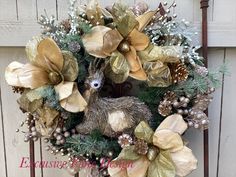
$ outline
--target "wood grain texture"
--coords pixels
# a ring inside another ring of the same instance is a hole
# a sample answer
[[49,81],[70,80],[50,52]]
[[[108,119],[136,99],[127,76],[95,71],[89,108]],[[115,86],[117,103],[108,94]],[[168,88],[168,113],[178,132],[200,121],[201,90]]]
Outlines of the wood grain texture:
[[[219,128],[221,109],[221,104],[222,90],[222,86],[220,86],[216,91],[214,94],[214,99],[212,103],[210,104],[209,109],[209,113],[208,111],[210,123],[209,128],[209,160],[209,166],[210,172],[209,176],[212,177],[216,177],[217,162],[218,148]],[[213,48],[215,49],[210,49],[208,53],[209,58],[208,61],[209,69],[219,68],[223,63],[225,50],[224,48]]]
[[225,1],[219,0],[214,0],[214,6],[213,8],[214,12],[213,17],[213,21],[220,23],[236,23],[236,16],[235,5],[232,4],[235,4],[235,0],[223,0]]
[[234,49],[227,49],[226,51],[225,60],[226,58],[226,63],[229,63],[230,68],[231,72],[231,76],[229,77],[225,77],[224,82],[224,94],[222,106],[222,118],[221,131],[220,146],[219,167],[219,175],[216,177],[235,177],[236,175],[236,153],[235,149],[236,145],[235,130],[235,126],[236,120],[235,122],[236,109],[235,102],[236,94],[235,89],[236,91],[236,69],[235,71],[236,63],[236,59],[235,61],[236,54],[236,50]]
[[57,4],[56,0],[37,0],[38,18],[39,17],[42,15],[45,15],[45,11],[48,16],[49,17],[53,15],[54,16],[57,18],[58,18],[57,8]]
[[37,5],[36,0],[17,0],[18,4],[17,6],[18,14],[18,20],[21,21],[36,21],[37,19]]
[[18,17],[17,10],[16,0],[0,0],[0,21],[3,20],[17,20],[17,15]]
[[58,18],[59,20],[63,20],[68,18],[68,11],[69,5],[69,1],[65,0],[57,0],[58,14]]
[[[7,162],[6,156],[7,156],[6,152],[5,137],[4,121],[3,114],[2,103],[2,99],[1,84],[0,86],[0,151],[1,149],[0,154],[0,162],[2,162],[2,165],[0,167],[0,176],[4,177],[8,177],[7,168],[7,167],[6,160]],[[0,77],[2,77],[1,75]]]

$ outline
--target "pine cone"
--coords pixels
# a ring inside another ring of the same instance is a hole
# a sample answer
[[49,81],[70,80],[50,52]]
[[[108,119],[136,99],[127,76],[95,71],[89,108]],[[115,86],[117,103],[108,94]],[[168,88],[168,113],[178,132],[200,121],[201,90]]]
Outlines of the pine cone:
[[170,115],[172,113],[172,109],[171,102],[166,100],[162,101],[161,101],[159,105],[158,110],[159,114],[165,117],[166,116]]
[[175,92],[171,91],[167,91],[169,92],[165,93],[164,98],[164,100],[167,100],[172,102],[177,99],[177,94],[176,96]]
[[80,51],[81,49],[81,48],[80,44],[76,41],[71,41],[70,43],[69,41],[68,47],[71,52],[75,53]]
[[71,28],[71,24],[69,20],[70,19],[66,20],[64,20],[60,23],[61,27],[62,25],[64,29],[68,34],[70,32]]
[[13,86],[12,89],[14,93],[17,93],[22,94],[23,93],[25,89],[22,87],[17,87]]
[[122,148],[130,146],[131,143],[132,145],[132,139],[130,135],[126,134],[122,134],[122,135],[118,137],[118,142]]
[[196,72],[203,77],[207,76],[208,74],[208,69],[206,67],[197,65],[195,69]]
[[186,67],[183,63],[177,63],[173,64],[170,64],[169,68],[170,68],[172,78],[173,82],[173,83],[177,83],[187,80],[189,73]]
[[135,141],[135,150],[138,154],[142,155],[146,155],[148,151],[149,148],[148,147],[147,141],[146,143],[144,140],[139,139]]
[[158,109],[159,114],[165,117],[166,116],[170,115],[172,112],[172,106],[173,102],[177,100],[177,98],[176,94],[172,91],[167,91],[169,92],[165,93],[164,98],[164,100],[160,102]]
[[205,111],[208,107],[213,98],[212,96],[207,94],[202,94],[204,95],[197,95],[196,99],[194,100],[194,104],[193,108],[196,109],[198,109],[202,111]]
[[209,121],[207,116],[204,112],[208,107],[210,103],[212,100],[212,96],[207,94],[200,94],[202,95],[197,95],[196,99],[193,102],[193,106],[187,119],[189,125],[194,127],[195,128],[200,129],[198,128],[207,129],[208,127]]

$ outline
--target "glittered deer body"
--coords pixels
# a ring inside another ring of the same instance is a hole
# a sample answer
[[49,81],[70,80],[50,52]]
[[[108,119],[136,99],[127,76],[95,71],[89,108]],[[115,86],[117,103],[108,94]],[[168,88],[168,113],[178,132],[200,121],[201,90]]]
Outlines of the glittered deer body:
[[103,85],[104,79],[103,69],[102,68],[98,70],[93,68],[93,70],[91,65],[89,71],[89,78],[88,76],[85,83],[87,88],[84,93],[84,97],[88,104],[87,108],[86,108],[83,122],[76,126],[78,133],[84,134],[88,134],[92,131],[96,129],[100,131],[104,135],[111,137],[115,137],[124,132],[132,132],[136,126],[140,121],[144,121],[149,122],[151,118],[151,113],[147,106],[136,97],[131,97],[109,98],[103,98],[99,97],[99,91]]

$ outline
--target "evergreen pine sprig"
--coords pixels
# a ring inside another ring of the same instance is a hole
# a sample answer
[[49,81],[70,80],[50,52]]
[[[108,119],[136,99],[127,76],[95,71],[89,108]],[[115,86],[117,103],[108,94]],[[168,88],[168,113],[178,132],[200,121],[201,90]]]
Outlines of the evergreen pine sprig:
[[64,145],[65,148],[71,148],[75,152],[72,154],[78,156],[87,154],[90,156],[95,155],[99,157],[107,157],[109,152],[113,152],[114,157],[120,152],[120,148],[118,142],[115,140],[111,140],[104,137],[102,135],[99,131],[95,130],[89,135],[77,135],[66,139],[66,143]]

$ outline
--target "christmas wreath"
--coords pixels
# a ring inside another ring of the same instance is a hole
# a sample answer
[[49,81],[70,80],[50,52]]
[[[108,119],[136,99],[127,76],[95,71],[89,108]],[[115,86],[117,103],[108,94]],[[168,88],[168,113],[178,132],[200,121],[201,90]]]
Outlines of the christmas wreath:
[[175,14],[171,15],[170,11],[176,6],[175,2],[169,6],[165,3],[159,5],[158,9],[150,10],[146,3],[139,3],[131,7],[125,5],[121,3],[116,3],[109,7],[103,8],[94,0],[83,6],[77,6],[76,2],[72,0],[69,9],[69,18],[57,24],[54,17],[41,16],[39,22],[43,28],[42,34],[32,39],[26,46],[26,53],[30,63],[24,64],[14,61],[6,68],[5,77],[8,84],[13,87],[13,91],[21,94],[18,102],[22,111],[28,115],[24,122],[28,128],[28,132],[25,132],[25,142],[32,140],[36,141],[41,137],[45,138],[46,149],[54,154],[68,155],[70,162],[68,168],[71,174],[75,174],[80,170],[75,162],[86,162],[94,165],[92,176],[137,177],[165,177],[186,176],[197,167],[197,161],[192,152],[180,136],[189,128],[204,129],[208,128],[209,119],[204,112],[212,100],[212,94],[219,83],[219,75],[226,68],[222,67],[216,72],[210,71],[204,66],[202,57],[198,55],[197,36],[194,30],[186,20],[177,21]]

